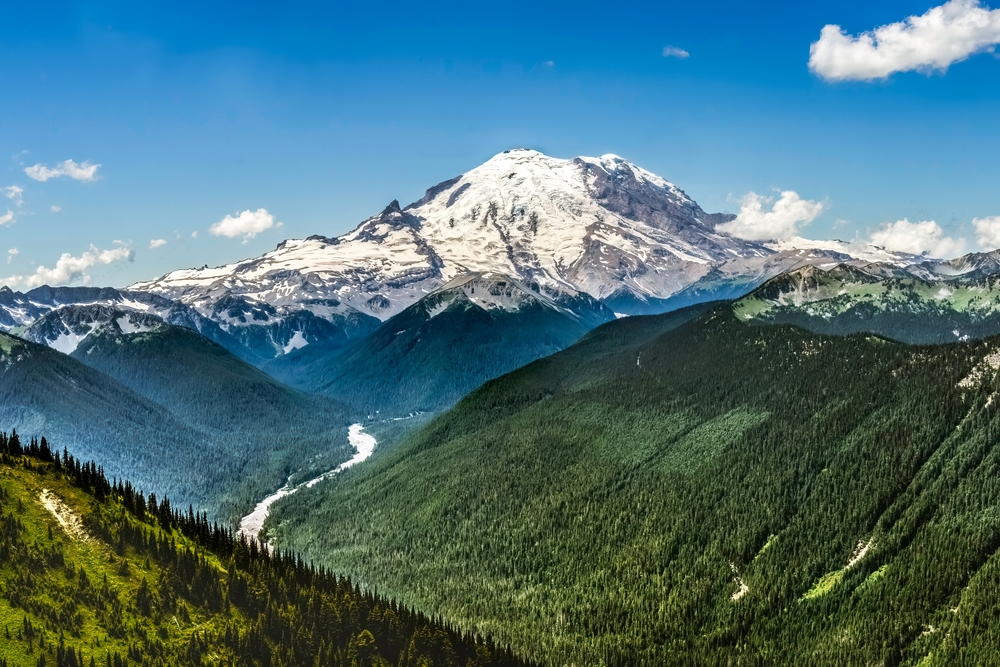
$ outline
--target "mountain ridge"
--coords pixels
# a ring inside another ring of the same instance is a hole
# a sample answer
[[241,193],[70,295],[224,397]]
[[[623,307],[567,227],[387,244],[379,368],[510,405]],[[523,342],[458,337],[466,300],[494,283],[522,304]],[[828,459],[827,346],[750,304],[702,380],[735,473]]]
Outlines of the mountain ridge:
[[[803,261],[816,263],[861,256],[909,263],[915,258],[840,242],[802,241],[801,246],[743,240],[715,230],[732,215],[706,213],[677,186],[615,155],[556,159],[525,148],[501,153],[468,172],[429,188],[423,197],[403,208],[397,201],[341,236],[285,240],[265,255],[210,269],[184,269],[129,287],[177,299],[207,315],[220,299],[233,296],[294,311],[297,302],[312,299],[336,299],[346,307],[384,320],[463,273],[498,273],[538,285],[541,292],[569,287],[600,300],[611,299],[624,315],[669,309],[671,297],[696,287],[702,279],[747,284],[746,292],[764,280]],[[694,288],[687,301],[699,299]],[[701,300],[713,298],[710,288]]]

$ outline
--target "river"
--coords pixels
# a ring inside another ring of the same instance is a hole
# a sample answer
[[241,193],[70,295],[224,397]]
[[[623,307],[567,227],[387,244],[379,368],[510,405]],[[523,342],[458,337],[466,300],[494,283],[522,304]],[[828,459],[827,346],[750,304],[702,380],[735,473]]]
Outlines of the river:
[[252,512],[241,519],[239,533],[247,536],[257,538],[269,513],[270,506],[278,500],[294,493],[304,487],[311,488],[323,480],[367,459],[373,452],[377,444],[376,440],[372,435],[365,433],[362,425],[357,423],[350,426],[348,432],[349,441],[356,451],[355,455],[349,460],[343,463],[335,469],[326,473],[303,484],[292,486],[290,480],[280,489],[258,503]]

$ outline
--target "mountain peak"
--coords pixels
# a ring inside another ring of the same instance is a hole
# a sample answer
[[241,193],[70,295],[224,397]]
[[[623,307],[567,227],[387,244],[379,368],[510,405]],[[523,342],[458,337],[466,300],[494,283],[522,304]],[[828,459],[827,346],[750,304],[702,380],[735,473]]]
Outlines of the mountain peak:
[[[742,240],[714,230],[727,216],[706,213],[691,197],[669,181],[610,152],[597,157],[556,158],[528,148],[516,148],[499,153],[465,173],[429,188],[421,199],[401,209],[397,200],[341,237],[289,242],[258,258],[206,271],[181,271],[132,287],[171,296],[210,314],[214,303],[232,294],[289,308],[307,300],[331,299],[384,321],[456,277],[470,273],[507,275],[525,284],[537,285],[541,294],[566,291],[614,301],[619,313],[656,312],[666,308],[667,300],[697,285],[694,297],[739,291],[738,296],[771,277],[803,262],[850,261],[857,258],[849,244],[809,242],[805,248],[779,247]],[[867,260],[905,261],[888,253],[870,251]]]

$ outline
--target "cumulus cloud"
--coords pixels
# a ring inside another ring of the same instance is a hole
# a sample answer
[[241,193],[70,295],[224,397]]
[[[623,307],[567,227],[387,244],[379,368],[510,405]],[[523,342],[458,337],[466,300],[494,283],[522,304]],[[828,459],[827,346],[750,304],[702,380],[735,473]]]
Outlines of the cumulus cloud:
[[[825,207],[822,202],[801,199],[795,191],[781,191],[777,200],[750,192],[741,199],[741,208],[735,219],[716,227],[717,231],[748,240],[779,240],[791,238],[797,235],[800,227],[810,223],[821,214]],[[765,210],[765,204],[771,205],[770,210]]]
[[2,189],[8,199],[14,200],[16,206],[23,206],[23,189],[15,185],[13,185]]
[[193,239],[197,238],[198,234],[198,232],[197,231],[193,231],[191,234],[191,238]]
[[25,168],[25,173],[34,180],[43,182],[57,177],[66,176],[79,181],[93,181],[97,179],[96,173],[101,164],[92,164],[86,161],[79,165],[74,160],[66,160],[52,168],[39,164]]
[[663,48],[662,53],[663,57],[673,57],[683,59],[687,59],[690,55],[687,50],[677,47],[668,45]]
[[6,226],[12,224],[14,220],[14,212],[8,209],[5,215],[0,215],[0,226]]
[[14,258],[20,254],[18,249],[15,247],[7,250],[7,263],[10,264]]
[[61,207],[57,205],[52,205],[50,208],[51,211],[55,213],[61,211]]
[[0,281],[11,286],[23,285],[29,288],[45,285],[63,285],[78,281],[86,284],[91,280],[87,270],[97,265],[107,265],[122,261],[131,261],[135,255],[129,247],[123,245],[102,251],[92,244],[89,250],[78,256],[74,256],[69,253],[63,253],[56,263],[54,267],[50,269],[44,266],[38,266],[34,274],[26,276],[12,276]]
[[[245,241],[254,236],[275,226],[275,219],[264,207],[254,211],[246,210],[239,213],[234,217],[228,215],[220,221],[211,226],[210,233],[217,236],[223,236],[231,238],[243,236]],[[282,223],[277,223],[279,227]]]
[[984,218],[975,218],[972,222],[975,229],[977,243],[984,249],[988,250],[992,250],[1000,248],[1000,216],[993,216]]
[[952,64],[989,49],[1000,42],[1000,10],[991,10],[978,0],[951,0],[942,5],[931,9],[919,16],[911,16],[900,22],[889,24],[853,37],[844,32],[839,25],[826,25],[821,31],[820,39],[810,46],[809,68],[827,81],[883,79],[896,72],[913,71],[944,71]]
[[149,248],[152,249],[158,248],[167,244],[167,241],[164,239],[154,239],[150,241]]
[[965,246],[965,238],[954,239],[944,235],[944,230],[934,221],[911,222],[905,219],[885,224],[879,229],[871,233],[871,243],[893,251],[917,254],[925,254],[939,258],[950,258],[962,254]]

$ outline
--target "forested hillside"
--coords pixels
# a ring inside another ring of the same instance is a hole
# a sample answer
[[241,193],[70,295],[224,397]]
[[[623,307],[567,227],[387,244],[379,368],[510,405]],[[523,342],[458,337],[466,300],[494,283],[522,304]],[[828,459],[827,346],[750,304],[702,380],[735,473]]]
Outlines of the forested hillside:
[[933,347],[911,347],[869,335],[826,337],[788,326],[749,326],[738,321],[726,305],[684,324],[679,314],[617,321],[590,333],[577,345],[485,385],[395,449],[327,484],[308,489],[274,506],[267,530],[279,543],[420,608],[511,643],[520,654],[547,664],[684,665],[787,664],[812,665],[991,664],[1000,635],[1000,513],[998,383],[1000,339]]
[[51,450],[45,441],[24,443],[15,435],[0,434],[0,634],[0,665],[7,667],[91,667],[237,665],[250,667],[375,666],[505,667],[525,664],[483,638],[472,637],[372,593],[360,591],[351,581],[318,569],[290,554],[265,552],[189,511],[179,511],[166,500],[143,496],[126,483],[110,483],[98,468]]
[[265,364],[263,368],[285,383],[343,401],[361,416],[393,417],[446,409],[486,381],[568,347],[593,328],[615,317],[611,311],[586,294],[565,294],[558,300],[544,295],[536,289],[505,276],[471,274],[455,280],[400,312],[352,347],[309,346]]
[[328,470],[350,457],[346,411],[331,399],[307,395],[283,385],[196,332],[164,324],[151,331],[126,333],[112,326],[89,335],[71,355],[0,333],[0,418],[27,435],[50,435],[78,456],[99,461],[113,476],[130,478],[144,489],[158,491],[208,510],[221,519],[236,519],[283,482],[291,472],[310,466]]

